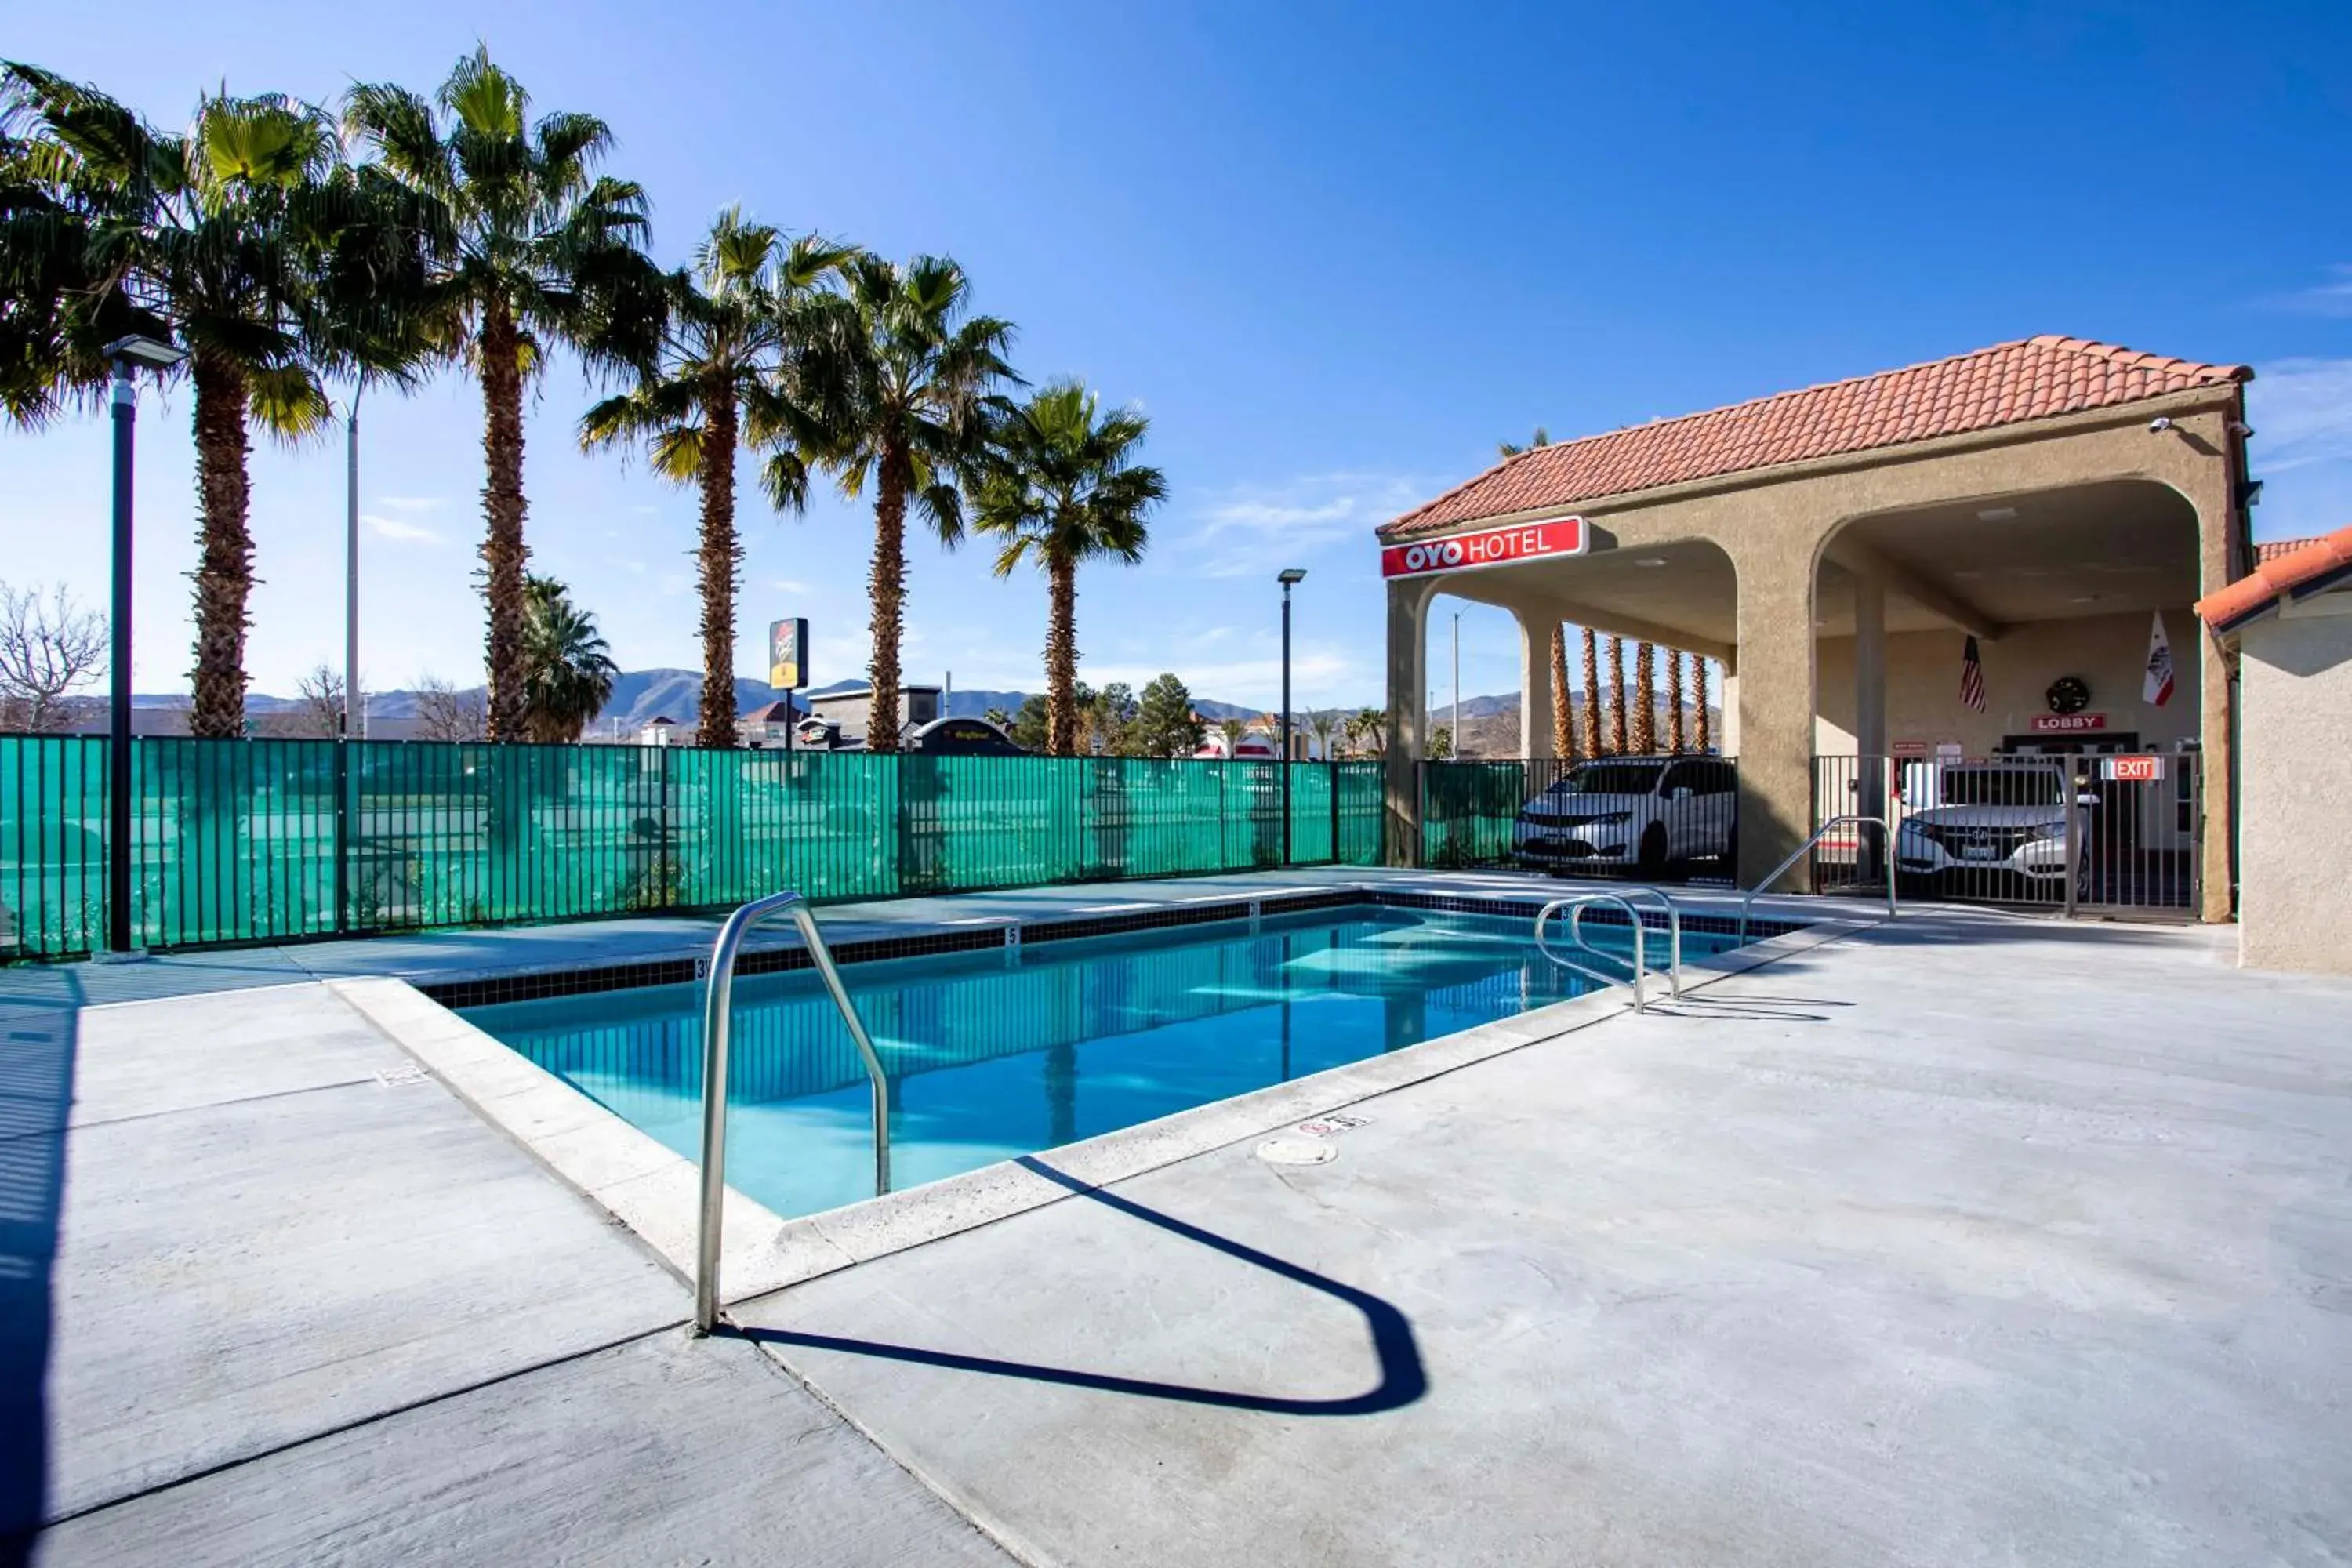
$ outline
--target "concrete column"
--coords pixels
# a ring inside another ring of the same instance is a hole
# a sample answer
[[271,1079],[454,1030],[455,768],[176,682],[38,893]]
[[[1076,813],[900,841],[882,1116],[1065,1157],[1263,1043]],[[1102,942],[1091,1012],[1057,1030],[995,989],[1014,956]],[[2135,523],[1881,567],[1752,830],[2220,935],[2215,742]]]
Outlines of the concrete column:
[[1434,579],[1419,579],[1387,584],[1387,725],[1385,755],[1386,859],[1391,866],[1410,867],[1418,864],[1421,843],[1418,763],[1426,752],[1426,608],[1434,590]]
[[[2236,655],[2190,616],[2185,625],[2168,616],[2167,630],[2179,673],[2194,658],[2198,672],[2202,769],[2201,918],[2208,922],[2226,923],[2233,917],[2236,815],[2233,797]],[[2200,596],[2213,594],[2234,579],[2245,523],[2234,490],[2239,478],[2230,461],[2197,463],[2172,485],[2195,507],[2199,527]],[[2195,421],[2210,450],[2234,448],[2217,414]],[[2188,440],[2186,432],[2176,431],[2172,438]]]
[[[1738,579],[1738,733],[1739,781],[1738,860],[1740,886],[1752,887],[1798,847],[1811,830],[1815,714],[1814,562],[1811,552],[1752,547],[1734,557]],[[1804,890],[1801,866],[1774,884],[1780,890]]]
[[1550,760],[1555,754],[1552,677],[1549,650],[1555,621],[1523,610],[1515,612],[1520,633],[1522,661],[1520,757],[1529,760]]
[[[1856,793],[1851,809],[1857,814],[1883,818],[1886,816],[1885,758],[1889,750],[1886,725],[1885,586],[1877,576],[1856,574],[1853,578],[1855,632],[1855,732],[1859,757]],[[1864,829],[1860,872],[1865,881],[1884,875],[1883,851],[1893,847]],[[1843,809],[1834,801],[1827,805],[1832,812]]]

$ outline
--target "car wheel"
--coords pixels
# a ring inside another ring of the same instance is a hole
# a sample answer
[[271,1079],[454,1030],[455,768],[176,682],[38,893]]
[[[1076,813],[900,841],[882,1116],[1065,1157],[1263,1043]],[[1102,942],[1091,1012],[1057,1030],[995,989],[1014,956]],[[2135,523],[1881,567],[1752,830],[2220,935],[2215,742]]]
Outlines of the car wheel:
[[1668,843],[1666,832],[1663,824],[1654,822],[1645,831],[1640,844],[1638,867],[1641,874],[1645,878],[1654,879],[1662,874],[1666,865]]

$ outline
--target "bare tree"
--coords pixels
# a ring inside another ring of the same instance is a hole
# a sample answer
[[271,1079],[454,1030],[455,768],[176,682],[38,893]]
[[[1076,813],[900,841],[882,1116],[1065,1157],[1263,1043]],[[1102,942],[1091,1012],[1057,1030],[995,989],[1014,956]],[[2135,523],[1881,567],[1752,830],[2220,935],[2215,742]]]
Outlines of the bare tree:
[[415,693],[415,724],[422,738],[447,742],[482,741],[488,725],[484,692],[479,689],[458,691],[438,677],[425,676],[419,679]]
[[63,584],[57,584],[46,599],[35,589],[17,590],[0,582],[0,729],[47,733],[65,727],[73,708],[71,697],[76,689],[92,682],[105,664],[109,639],[108,622],[98,612],[79,608]]
[[341,733],[344,704],[344,679],[322,661],[297,682],[304,726],[307,733],[331,737]]

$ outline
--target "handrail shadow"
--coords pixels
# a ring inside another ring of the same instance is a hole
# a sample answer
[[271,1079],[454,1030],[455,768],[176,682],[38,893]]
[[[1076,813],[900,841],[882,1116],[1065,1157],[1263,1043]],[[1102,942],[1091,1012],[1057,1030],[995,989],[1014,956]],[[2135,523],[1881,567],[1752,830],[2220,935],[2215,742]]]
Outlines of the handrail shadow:
[[1337,1399],[1302,1399],[1188,1385],[856,1339],[722,1322],[719,1331],[758,1342],[823,1350],[953,1370],[1214,1407],[1302,1416],[1348,1416],[1377,1414],[1413,1404],[1426,1393],[1429,1382],[1410,1322],[1402,1311],[1379,1297],[1083,1182],[1024,1154],[1013,1162],[1072,1194],[1346,1303],[1364,1316],[1381,1371],[1381,1381],[1366,1393]]

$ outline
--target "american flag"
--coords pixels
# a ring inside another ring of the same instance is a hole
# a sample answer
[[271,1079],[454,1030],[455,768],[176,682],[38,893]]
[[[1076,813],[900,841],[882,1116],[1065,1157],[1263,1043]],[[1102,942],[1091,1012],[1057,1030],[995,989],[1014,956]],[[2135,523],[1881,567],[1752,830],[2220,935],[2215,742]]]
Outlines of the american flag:
[[1980,714],[1987,710],[1987,698],[1982,667],[1977,639],[1972,635],[1966,639],[1959,692],[1960,700],[1965,706]]

